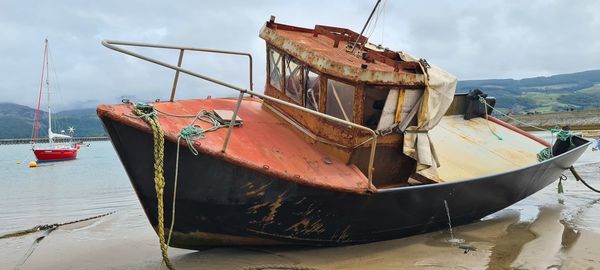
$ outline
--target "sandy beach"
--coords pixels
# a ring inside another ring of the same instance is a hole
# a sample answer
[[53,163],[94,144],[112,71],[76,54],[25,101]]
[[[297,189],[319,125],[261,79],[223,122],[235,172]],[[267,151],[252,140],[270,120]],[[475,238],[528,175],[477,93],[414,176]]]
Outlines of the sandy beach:
[[[482,221],[454,228],[454,237],[464,243],[451,243],[449,231],[441,231],[400,239],[360,245],[332,248],[293,247],[227,248],[214,248],[201,251],[194,251],[171,248],[168,253],[177,269],[240,269],[253,266],[280,265],[309,267],[318,269],[600,269],[600,233],[598,225],[600,221],[599,198],[575,181],[567,179],[564,183],[565,194],[557,194],[554,184],[531,197]],[[94,220],[61,227],[44,239],[23,266],[23,269],[157,269],[161,259],[157,237],[148,223],[141,208],[137,207]],[[17,264],[35,238],[42,233],[35,233],[27,236],[2,240],[2,269],[10,269]],[[579,166],[580,173],[585,177],[589,178],[600,169],[598,163]],[[583,200],[582,196],[591,198],[596,196],[597,200]]]

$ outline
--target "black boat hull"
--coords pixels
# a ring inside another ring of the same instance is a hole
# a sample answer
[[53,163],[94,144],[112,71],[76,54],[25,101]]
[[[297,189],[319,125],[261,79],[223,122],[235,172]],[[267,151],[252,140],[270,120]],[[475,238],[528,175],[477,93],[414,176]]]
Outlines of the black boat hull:
[[[314,188],[275,178],[263,172],[235,166],[222,160],[202,154],[194,156],[185,147],[181,147],[174,230],[171,246],[192,249],[197,249],[217,245],[261,245],[265,244],[338,245],[361,243],[398,238],[427,232],[447,227],[446,202],[450,210],[452,223],[458,225],[472,222],[509,206],[540,190],[553,182],[583,154],[589,142],[575,136],[573,142],[578,146],[563,154],[532,166],[500,174],[464,181],[380,190],[372,194],[363,194],[339,192]],[[153,144],[152,135],[103,117],[104,125],[109,134],[149,220],[153,227],[157,228],[157,202],[153,179]],[[165,147],[165,231],[169,231],[171,216],[176,147],[175,143],[166,140]]]

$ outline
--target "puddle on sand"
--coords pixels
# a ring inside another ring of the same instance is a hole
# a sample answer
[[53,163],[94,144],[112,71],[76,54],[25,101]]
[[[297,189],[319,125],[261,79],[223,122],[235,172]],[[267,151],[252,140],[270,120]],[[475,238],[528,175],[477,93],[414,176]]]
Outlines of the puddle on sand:
[[520,253],[525,244],[535,239],[536,235],[530,230],[531,223],[516,223],[508,226],[506,230],[506,234],[496,239],[495,244],[491,249],[490,260],[488,264],[488,269],[511,269],[511,265]]
[[573,226],[573,225],[568,222],[564,220],[560,220],[560,222],[563,226],[564,227],[562,235],[561,245],[563,250],[569,250],[575,243],[579,238],[580,236],[580,231]]

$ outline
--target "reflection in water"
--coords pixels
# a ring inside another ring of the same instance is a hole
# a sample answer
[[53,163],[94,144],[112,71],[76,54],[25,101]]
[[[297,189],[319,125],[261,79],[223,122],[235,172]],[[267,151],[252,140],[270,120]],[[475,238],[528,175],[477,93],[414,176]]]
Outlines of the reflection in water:
[[504,235],[496,240],[492,249],[491,248],[490,260],[488,266],[491,269],[510,269],[512,263],[517,257],[525,244],[535,239],[536,235],[530,230],[530,224],[526,223],[515,223],[509,225]]

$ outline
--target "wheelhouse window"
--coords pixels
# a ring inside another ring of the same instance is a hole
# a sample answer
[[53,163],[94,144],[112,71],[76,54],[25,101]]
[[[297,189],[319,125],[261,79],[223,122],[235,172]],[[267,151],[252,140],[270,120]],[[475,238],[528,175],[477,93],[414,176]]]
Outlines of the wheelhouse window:
[[302,103],[303,78],[303,67],[294,59],[286,55],[285,60],[285,75],[286,73],[285,86],[286,84],[285,91],[286,95],[298,103]]
[[327,95],[326,110],[326,114],[336,117],[340,119],[352,122],[353,118],[353,111],[354,101],[355,87],[351,85],[332,79],[327,79]]
[[277,89],[281,91],[283,90],[283,55],[273,49],[269,48],[269,53],[268,51],[269,59],[269,69],[270,85]]
[[390,89],[390,87],[374,86],[366,86],[365,91],[364,110],[363,121],[364,125],[372,129],[376,129],[378,126],[383,113],[384,107],[386,103]]
[[304,97],[305,97],[305,107],[314,110],[319,111],[319,107],[320,85],[320,75],[314,72],[309,69],[305,69],[305,76],[306,84],[305,82],[306,89]]

